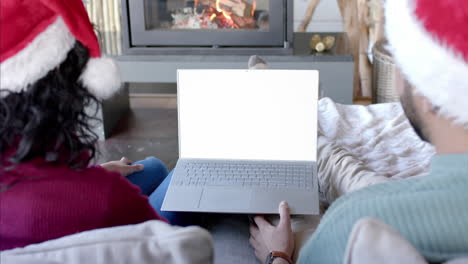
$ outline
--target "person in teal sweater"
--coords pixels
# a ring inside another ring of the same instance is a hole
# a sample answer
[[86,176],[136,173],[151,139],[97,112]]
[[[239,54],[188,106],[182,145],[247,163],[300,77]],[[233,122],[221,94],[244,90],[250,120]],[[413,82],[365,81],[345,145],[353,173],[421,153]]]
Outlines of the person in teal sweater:
[[[407,239],[428,261],[436,263],[468,255],[468,43],[468,0],[441,1],[437,0],[395,0],[386,2],[386,33],[391,51],[398,67],[397,88],[405,112],[416,133],[424,140],[431,143],[435,146],[437,154],[432,161],[429,175],[425,177],[394,181],[365,188],[340,198],[331,205],[314,234],[300,251],[297,263],[343,263],[345,251],[352,228],[359,219],[369,216],[379,219],[389,225]],[[283,202],[280,206],[280,224],[273,226],[260,216],[255,217],[256,226],[252,226],[250,242],[259,260],[274,264],[291,263],[290,257],[294,250],[294,245],[287,204]],[[277,257],[271,257],[272,250]]]

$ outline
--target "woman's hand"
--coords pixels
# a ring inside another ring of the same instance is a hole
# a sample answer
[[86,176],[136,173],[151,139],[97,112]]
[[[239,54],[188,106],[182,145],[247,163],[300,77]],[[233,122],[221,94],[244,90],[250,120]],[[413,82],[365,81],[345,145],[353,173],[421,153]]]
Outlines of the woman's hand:
[[133,163],[130,161],[125,157],[124,156],[121,160],[117,161],[112,161],[101,164],[100,166],[109,171],[113,171],[118,172],[123,176],[125,177],[133,173],[141,171],[144,169],[144,165],[141,164],[131,165]]
[[251,236],[249,240],[250,244],[254,248],[256,257],[263,263],[268,255],[271,251],[280,251],[288,254],[291,258],[294,251],[294,237],[291,226],[289,206],[286,202],[281,202],[279,206],[280,222],[276,227],[272,225],[261,216],[256,216],[254,219],[257,227],[251,225],[250,230]]

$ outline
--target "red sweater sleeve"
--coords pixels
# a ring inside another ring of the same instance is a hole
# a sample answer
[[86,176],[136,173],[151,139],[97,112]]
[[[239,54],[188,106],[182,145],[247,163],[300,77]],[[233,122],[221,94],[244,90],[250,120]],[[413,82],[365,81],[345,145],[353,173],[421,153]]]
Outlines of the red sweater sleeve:
[[150,220],[158,220],[167,221],[159,216],[150,205],[147,197],[141,194],[140,189],[132,184],[120,175],[115,175],[116,179],[114,179],[110,187],[109,195],[108,199],[110,204],[109,209],[109,226],[136,224]]

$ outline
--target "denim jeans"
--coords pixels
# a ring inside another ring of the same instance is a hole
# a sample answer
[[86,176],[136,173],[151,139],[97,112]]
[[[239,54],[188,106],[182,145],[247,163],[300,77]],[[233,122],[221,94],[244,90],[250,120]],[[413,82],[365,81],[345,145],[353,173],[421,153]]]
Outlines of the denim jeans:
[[149,202],[158,214],[168,220],[173,225],[185,226],[195,224],[195,220],[196,216],[192,213],[176,212],[161,211],[161,207],[170,182],[172,177],[172,172],[168,173],[166,166],[158,159],[153,157],[133,163],[136,164],[144,164],[144,170],[127,176],[127,179],[132,183],[140,187],[143,194],[149,197]]

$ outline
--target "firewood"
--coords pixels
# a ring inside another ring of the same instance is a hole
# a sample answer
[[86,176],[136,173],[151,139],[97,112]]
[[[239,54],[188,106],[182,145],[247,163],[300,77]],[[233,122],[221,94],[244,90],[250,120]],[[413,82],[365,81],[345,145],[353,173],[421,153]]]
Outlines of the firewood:
[[256,0],[249,2],[245,0],[242,0],[245,2],[246,6],[244,10],[244,17],[253,17],[256,10]]
[[256,22],[254,18],[252,17],[241,17],[234,14],[230,16],[233,21],[239,28],[244,29],[252,29],[256,28]]
[[325,51],[326,49],[325,44],[322,42],[318,42],[315,46],[315,50],[320,53],[321,52]]
[[325,49],[325,44],[323,43],[321,38],[320,35],[316,34],[315,35],[314,34],[310,40],[309,45],[311,49],[316,51],[319,52],[323,52]]
[[219,4],[220,8],[224,10],[224,11],[231,12],[236,15],[240,17],[244,17],[245,15],[246,4],[244,1],[240,0],[219,0]]
[[323,42],[325,46],[325,50],[330,50],[334,47],[335,41],[335,37],[331,36],[327,36],[323,38],[322,42]]
[[197,3],[195,3],[199,5],[210,6],[210,4],[214,1],[210,0],[197,0]]
[[320,35],[316,34],[314,34],[311,38],[309,44],[309,45],[311,49],[315,49],[315,47],[320,41],[321,43],[321,39]]

